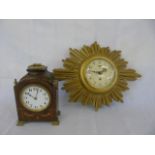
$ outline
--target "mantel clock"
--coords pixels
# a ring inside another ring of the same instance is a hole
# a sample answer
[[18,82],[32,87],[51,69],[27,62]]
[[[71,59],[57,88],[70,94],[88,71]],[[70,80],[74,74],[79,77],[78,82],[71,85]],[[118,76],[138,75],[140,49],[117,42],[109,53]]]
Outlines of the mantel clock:
[[58,110],[57,96],[58,82],[54,77],[52,73],[48,71],[46,66],[39,64],[35,64],[28,66],[27,71],[29,72],[17,82],[17,80],[15,80],[14,90],[15,94],[16,104],[18,116],[18,121],[17,125],[23,125],[24,122],[31,121],[48,121],[53,123],[51,124],[58,125],[59,123],[58,116],[60,113]]

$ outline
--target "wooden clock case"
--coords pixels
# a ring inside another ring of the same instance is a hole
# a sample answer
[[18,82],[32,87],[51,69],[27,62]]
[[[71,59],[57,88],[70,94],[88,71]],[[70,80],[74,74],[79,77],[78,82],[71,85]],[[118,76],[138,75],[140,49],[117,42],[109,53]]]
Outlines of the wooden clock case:
[[[58,115],[60,115],[60,113],[58,110],[58,81],[56,80],[51,72],[47,71],[47,67],[42,65],[34,64],[27,68],[28,73],[17,82],[16,78],[14,88],[16,103],[18,118],[17,126],[18,125],[22,125],[25,123],[23,122],[34,121],[48,121],[52,123],[54,125],[59,125],[59,122]],[[20,94],[22,89],[26,86],[31,84],[34,85],[38,85],[42,86],[47,89],[50,93],[51,98],[49,106],[44,110],[39,112],[34,112],[27,109],[22,105],[20,98]]]

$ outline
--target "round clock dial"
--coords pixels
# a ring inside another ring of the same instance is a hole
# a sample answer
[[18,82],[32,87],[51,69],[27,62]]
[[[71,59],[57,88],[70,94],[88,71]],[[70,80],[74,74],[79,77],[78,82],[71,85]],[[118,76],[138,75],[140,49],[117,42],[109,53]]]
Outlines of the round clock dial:
[[82,64],[81,71],[81,77],[84,85],[90,90],[94,92],[100,92],[102,93],[111,89],[116,82],[117,78],[117,70],[114,64],[109,60],[105,58],[101,57],[94,57],[90,59],[89,59],[85,62]]
[[45,110],[48,106],[50,102],[50,96],[48,91],[43,87],[36,85],[30,85],[23,88],[23,90],[21,94],[21,99],[24,107],[31,111],[39,112]]
[[111,63],[106,60],[102,59],[94,59],[96,60],[92,60],[87,66],[86,69],[85,76],[89,84],[93,87],[99,89],[101,89],[109,87],[113,82],[115,78],[115,71],[114,67]]

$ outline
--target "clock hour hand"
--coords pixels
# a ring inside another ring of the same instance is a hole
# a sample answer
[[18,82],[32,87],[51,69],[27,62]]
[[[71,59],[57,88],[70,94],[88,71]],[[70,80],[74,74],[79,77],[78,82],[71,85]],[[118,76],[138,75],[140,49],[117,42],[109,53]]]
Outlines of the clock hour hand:
[[29,93],[26,94],[28,95],[34,99],[36,98],[34,97]]
[[99,72],[99,74],[103,74],[102,73],[107,71],[107,68],[103,68],[102,71]]

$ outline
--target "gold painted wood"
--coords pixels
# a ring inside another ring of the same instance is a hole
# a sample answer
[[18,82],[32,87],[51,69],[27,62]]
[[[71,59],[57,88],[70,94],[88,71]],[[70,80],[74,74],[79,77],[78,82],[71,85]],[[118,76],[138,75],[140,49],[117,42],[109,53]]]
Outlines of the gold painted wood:
[[[129,69],[127,68],[127,64],[128,62],[121,58],[121,51],[117,51],[117,50],[112,51],[107,47],[100,47],[100,45],[96,42],[95,42],[90,46],[88,46],[84,45],[80,50],[74,49],[70,49],[70,56],[64,60],[63,59],[63,64],[64,68],[62,68],[54,69],[54,74],[57,80],[65,80],[63,89],[65,89],[69,94],[69,101],[73,101],[74,102],[79,101],[84,105],[92,104],[95,108],[97,111],[102,105],[106,105],[109,106],[112,102],[114,100],[119,102],[123,102],[123,91],[129,90],[127,81],[133,81],[142,76],[133,69]],[[117,72],[115,81],[110,89],[101,91],[99,91],[96,89],[89,89],[89,85],[86,84],[83,79],[84,77],[82,70],[90,60],[96,58],[94,57],[99,57],[107,60],[111,62],[115,67]]]

